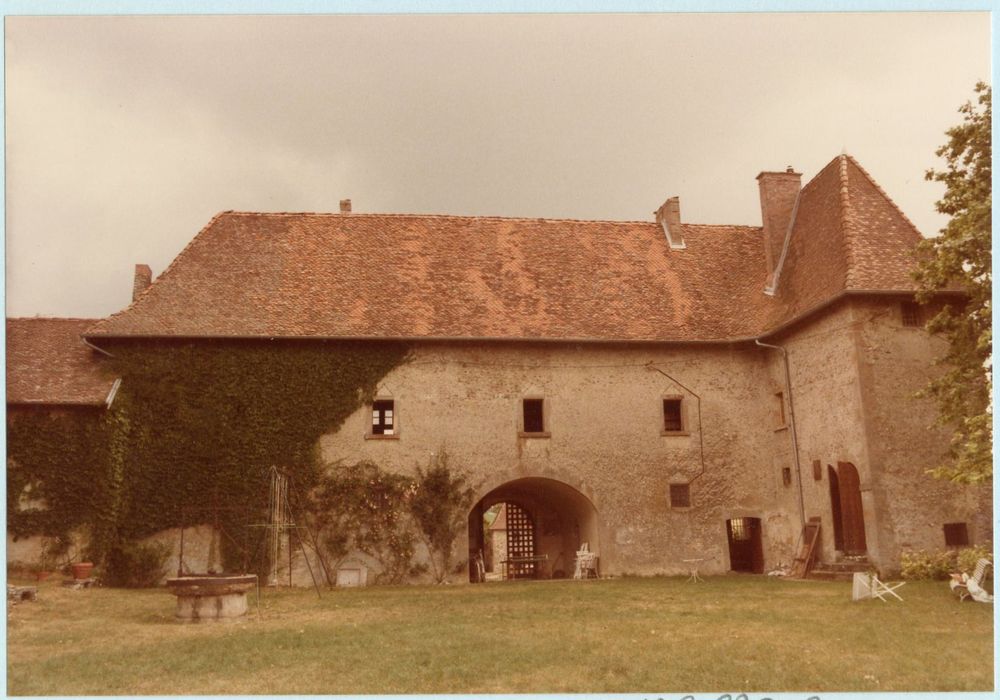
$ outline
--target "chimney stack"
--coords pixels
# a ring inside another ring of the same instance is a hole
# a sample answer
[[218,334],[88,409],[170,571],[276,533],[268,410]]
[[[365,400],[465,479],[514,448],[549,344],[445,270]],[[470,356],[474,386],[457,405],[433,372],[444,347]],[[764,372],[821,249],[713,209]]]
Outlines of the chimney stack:
[[681,230],[679,197],[670,197],[655,213],[655,217],[656,223],[662,227],[668,242],[671,249],[682,249],[686,248]]
[[796,172],[789,165],[784,172],[762,172],[757,176],[761,206],[764,244],[768,275],[768,286],[773,286],[775,274],[789,229],[793,221],[799,192],[801,188],[801,173]]
[[135,268],[133,288],[132,301],[135,301],[143,291],[151,285],[152,281],[152,275],[151,268],[145,264],[136,264]]
[[340,202],[340,213],[342,214],[351,213],[351,199],[341,199]]

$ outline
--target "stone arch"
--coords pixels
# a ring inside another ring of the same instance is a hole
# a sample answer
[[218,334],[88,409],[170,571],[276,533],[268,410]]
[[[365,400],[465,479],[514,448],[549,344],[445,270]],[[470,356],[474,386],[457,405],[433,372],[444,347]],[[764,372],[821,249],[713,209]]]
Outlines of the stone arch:
[[585,541],[591,550],[601,555],[602,527],[598,510],[592,499],[580,489],[562,480],[546,476],[521,476],[506,480],[495,479],[480,490],[478,499],[470,511],[468,521],[468,536],[470,560],[470,581],[478,580],[476,561],[485,561],[489,570],[496,575],[503,573],[498,561],[492,561],[487,549],[499,535],[497,530],[488,532],[484,525],[484,513],[498,504],[511,504],[529,513],[534,533],[533,553],[540,558],[532,573],[535,578],[571,577],[574,570],[576,552]]

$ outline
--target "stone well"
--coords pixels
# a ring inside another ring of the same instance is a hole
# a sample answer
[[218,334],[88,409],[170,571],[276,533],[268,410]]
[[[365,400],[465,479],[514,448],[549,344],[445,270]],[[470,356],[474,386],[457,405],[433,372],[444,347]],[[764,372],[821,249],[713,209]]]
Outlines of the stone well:
[[239,618],[246,614],[248,609],[246,594],[257,582],[256,575],[194,575],[167,579],[166,583],[170,592],[177,597],[176,618],[182,621],[196,622]]

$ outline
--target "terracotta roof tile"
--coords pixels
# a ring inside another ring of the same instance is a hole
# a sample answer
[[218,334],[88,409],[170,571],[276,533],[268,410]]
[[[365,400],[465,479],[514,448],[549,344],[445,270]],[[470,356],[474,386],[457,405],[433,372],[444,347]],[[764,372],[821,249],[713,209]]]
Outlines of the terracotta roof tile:
[[88,336],[243,336],[561,338],[616,340],[681,340],[724,337],[739,326],[726,308],[762,285],[764,266],[758,227],[686,225],[687,251],[670,251],[660,228],[653,223],[380,214],[268,214],[228,212],[217,216],[131,306],[94,326]]
[[635,341],[721,341],[758,336],[847,290],[911,290],[910,255],[920,234],[852,158],[840,155],[802,188],[775,296],[765,295],[766,267],[761,227],[681,224],[686,250],[670,250],[661,228],[652,222],[417,215],[223,212],[214,218],[183,250],[160,277],[125,310],[93,325],[87,336],[461,338]]
[[80,337],[83,331],[95,323],[95,319],[51,318],[8,318],[6,323],[7,381],[7,404],[59,404],[102,405],[106,400],[115,380],[101,366],[98,354],[84,344]]

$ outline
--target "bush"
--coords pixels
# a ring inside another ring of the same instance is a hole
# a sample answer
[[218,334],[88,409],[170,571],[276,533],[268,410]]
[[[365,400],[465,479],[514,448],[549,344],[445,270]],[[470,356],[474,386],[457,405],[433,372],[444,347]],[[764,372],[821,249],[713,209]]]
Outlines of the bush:
[[404,476],[385,471],[372,461],[365,460],[352,465],[335,464],[321,479],[319,486],[312,495],[310,507],[312,528],[317,532],[327,572],[335,570],[338,563],[352,551],[360,551],[376,561],[380,567],[374,578],[375,583],[397,584],[424,571],[426,567],[414,563],[416,539],[406,503],[414,487],[412,480]]
[[972,574],[979,559],[984,558],[988,559],[991,563],[993,562],[992,547],[991,543],[983,544],[965,548],[959,551],[957,559],[957,571]]
[[904,552],[901,557],[901,577],[906,580],[943,580],[948,578],[950,573],[955,570],[955,552],[949,551],[936,553],[919,551]]
[[465,474],[459,469],[453,469],[446,451],[442,449],[433,455],[426,471],[417,466],[418,476],[409,502],[410,510],[417,525],[419,533],[428,549],[433,579],[438,583],[444,582],[449,574],[459,573],[466,565],[466,559],[453,563],[454,543],[466,523],[468,512],[474,496],[474,491],[468,484]]
[[106,572],[102,582],[107,586],[133,588],[152,587],[158,585],[163,575],[163,569],[170,554],[170,547],[162,542],[145,543],[130,543],[113,547],[108,556]]

